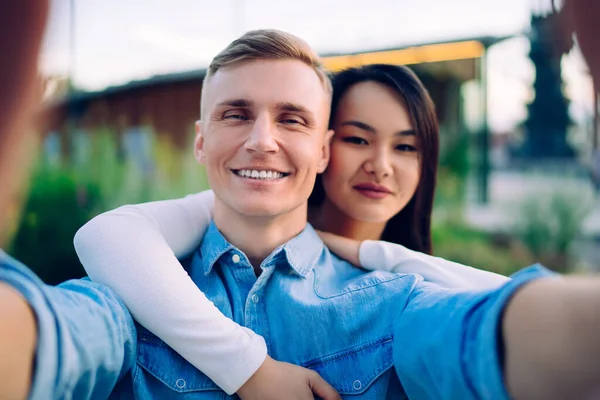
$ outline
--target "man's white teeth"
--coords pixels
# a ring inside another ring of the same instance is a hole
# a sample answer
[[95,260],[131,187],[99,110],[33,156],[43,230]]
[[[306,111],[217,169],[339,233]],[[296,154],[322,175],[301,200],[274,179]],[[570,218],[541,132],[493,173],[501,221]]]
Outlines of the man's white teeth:
[[244,177],[255,179],[264,180],[270,180],[279,179],[283,177],[282,173],[275,171],[267,171],[261,170],[263,171],[253,170],[237,170],[237,175]]

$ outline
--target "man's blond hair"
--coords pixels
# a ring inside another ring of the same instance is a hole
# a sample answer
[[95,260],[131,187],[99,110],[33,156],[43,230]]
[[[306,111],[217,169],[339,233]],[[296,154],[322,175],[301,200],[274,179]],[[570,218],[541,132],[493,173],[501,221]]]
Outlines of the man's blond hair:
[[201,113],[204,96],[204,86],[219,69],[249,60],[297,60],[313,68],[323,85],[326,93],[330,99],[332,91],[331,79],[323,66],[319,57],[309,45],[303,40],[294,35],[282,31],[271,29],[250,31],[232,42],[213,59],[204,78],[201,102]]

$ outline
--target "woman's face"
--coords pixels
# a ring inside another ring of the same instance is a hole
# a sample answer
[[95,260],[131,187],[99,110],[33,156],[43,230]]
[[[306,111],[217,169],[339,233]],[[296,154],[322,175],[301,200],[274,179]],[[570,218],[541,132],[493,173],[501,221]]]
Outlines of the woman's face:
[[409,115],[402,98],[389,87],[373,82],[361,82],[351,87],[340,100],[333,123],[334,135],[331,146],[331,158],[327,169],[323,175],[323,184],[328,200],[346,215],[358,221],[371,222],[386,222],[405,207],[414,195],[420,179],[420,161],[418,143]]

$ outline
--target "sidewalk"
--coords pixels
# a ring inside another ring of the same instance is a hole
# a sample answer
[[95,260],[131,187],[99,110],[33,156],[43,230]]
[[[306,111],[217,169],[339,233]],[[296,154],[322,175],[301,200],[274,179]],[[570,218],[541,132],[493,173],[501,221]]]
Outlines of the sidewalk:
[[[578,239],[572,246],[571,253],[577,254],[583,269],[600,272],[600,196],[596,195],[589,181],[580,178],[537,175],[528,175],[511,172],[495,172],[491,175],[489,184],[490,190],[489,203],[485,205],[478,204],[471,200],[466,207],[465,218],[471,224],[483,230],[498,231],[511,231],[517,222],[521,212],[520,205],[527,199],[533,196],[539,196],[542,201],[543,197],[556,192],[571,194],[577,199],[581,199],[581,206],[588,204],[592,208],[585,220]],[[467,198],[474,199],[475,188],[471,185]]]
[[586,219],[581,234],[585,237],[600,237],[600,197],[595,194],[589,181],[583,179],[568,177],[556,177],[540,175],[527,175],[511,172],[495,172],[490,175],[489,188],[489,203],[485,205],[477,204],[474,200],[475,187],[471,184],[468,188],[467,198],[469,199],[466,211],[466,218],[470,223],[483,229],[498,230],[510,229],[514,224],[519,216],[521,203],[532,197],[539,196],[542,202],[543,197],[558,192],[571,194],[576,198],[581,199],[581,205],[589,205],[592,209]]

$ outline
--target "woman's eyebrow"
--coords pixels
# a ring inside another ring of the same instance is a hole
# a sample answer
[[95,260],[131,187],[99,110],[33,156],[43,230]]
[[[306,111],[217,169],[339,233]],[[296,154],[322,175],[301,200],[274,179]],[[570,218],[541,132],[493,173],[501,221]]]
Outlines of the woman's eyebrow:
[[[350,120],[341,123],[342,126],[353,126],[370,133],[375,134],[377,133],[377,130],[369,124],[360,121],[354,120]],[[394,136],[416,136],[416,131],[413,129],[405,129],[407,130],[398,131]]]
[[407,130],[403,130],[396,133],[396,136],[416,136],[416,131],[413,129],[409,129]]
[[376,129],[373,127],[363,122],[354,120],[350,120],[341,123],[342,126],[353,126],[365,131],[372,133],[376,133]]

